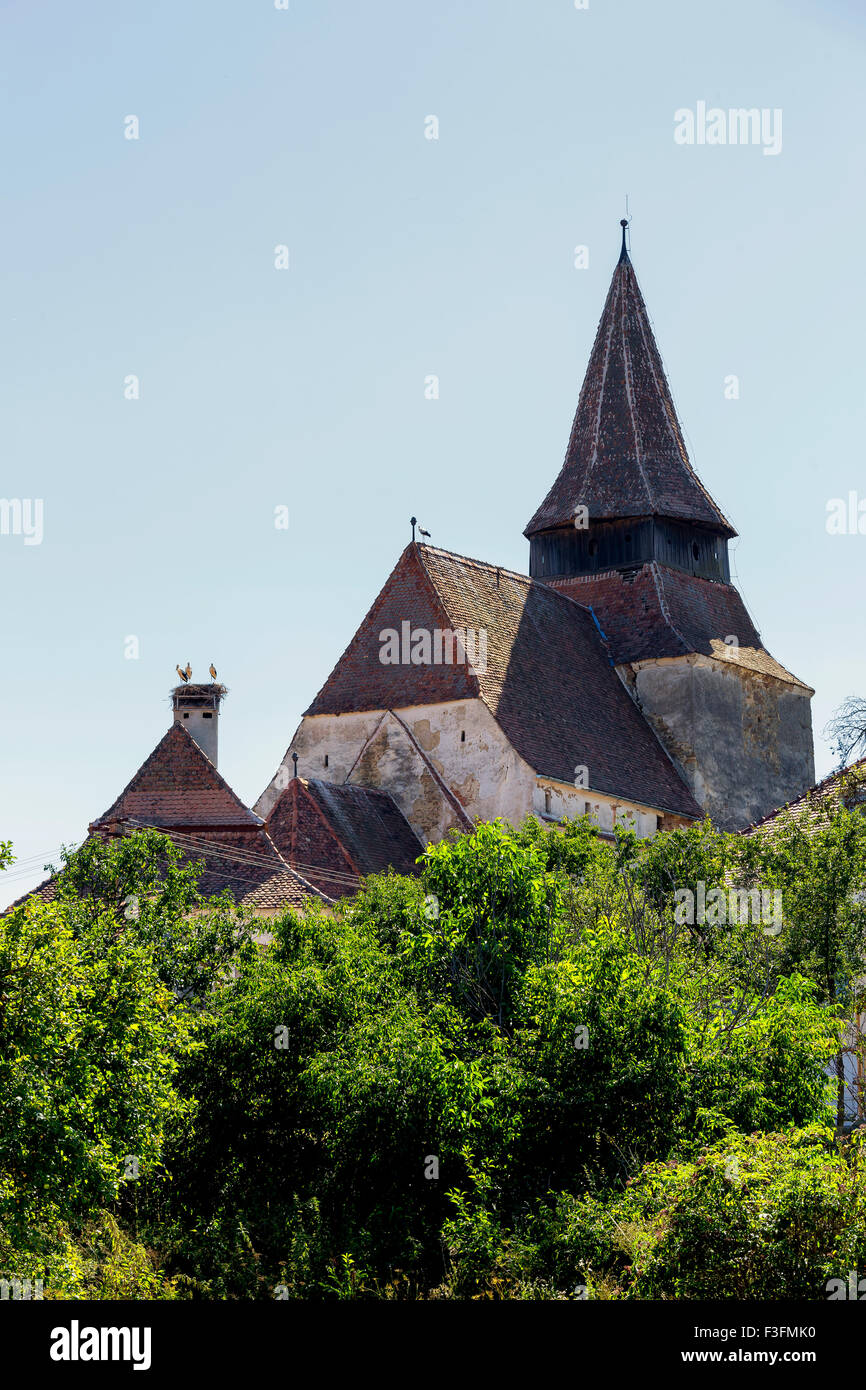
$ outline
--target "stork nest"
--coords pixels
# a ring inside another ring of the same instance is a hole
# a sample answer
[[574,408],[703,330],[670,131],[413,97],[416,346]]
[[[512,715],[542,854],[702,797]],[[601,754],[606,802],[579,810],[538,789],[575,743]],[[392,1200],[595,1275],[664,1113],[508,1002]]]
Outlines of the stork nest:
[[175,698],[181,696],[188,698],[199,699],[210,701],[217,697],[221,699],[228,693],[228,688],[220,682],[203,683],[192,681],[176,685],[171,691],[171,696]]

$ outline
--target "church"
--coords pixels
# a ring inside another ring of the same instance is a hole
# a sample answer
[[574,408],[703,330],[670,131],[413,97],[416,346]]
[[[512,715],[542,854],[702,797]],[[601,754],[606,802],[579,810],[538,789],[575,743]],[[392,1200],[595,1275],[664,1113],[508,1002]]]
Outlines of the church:
[[622,223],[622,245],[589,359],[562,467],[527,525],[529,575],[417,542],[414,533],[330,675],[307,709],[274,776],[250,811],[216,770],[222,685],[180,685],[172,693],[173,725],[111,808],[90,825],[90,834],[117,834],[145,824],[163,828],[189,856],[205,859],[205,891],[223,887],[264,917],[316,897],[327,903],[356,890],[365,875],[389,868],[411,873],[425,845],[497,816],[518,825],[530,814],[550,823],[588,815],[606,838],[625,825],[643,837],[709,816],[721,830],[744,830],[802,794],[815,782],[810,703],[814,690],[771,657],[729,576],[728,542],[737,535],[691,466],[663,366],[626,244],[626,222]]
[[622,246],[593,345],[562,467],[524,531],[529,543],[529,576],[414,542],[407,546],[346,650],[304,715],[283,761],[254,809],[267,819],[285,796],[294,765],[310,779],[387,791],[422,842],[437,841],[451,828],[499,817],[519,824],[529,813],[552,822],[589,814],[605,835],[626,824],[643,836],[709,816],[722,830],[742,830],[800,794],[815,781],[810,703],[814,690],[771,657],[730,578],[728,543],[736,533],[692,468],[648,315],[626,245],[623,222]]

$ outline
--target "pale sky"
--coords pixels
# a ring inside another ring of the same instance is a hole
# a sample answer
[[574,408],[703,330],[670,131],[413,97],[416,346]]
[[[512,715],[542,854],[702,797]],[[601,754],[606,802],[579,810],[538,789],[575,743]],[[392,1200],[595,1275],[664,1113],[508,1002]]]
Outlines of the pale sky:
[[[413,513],[442,547],[525,572],[529,549],[521,531],[560,468],[592,339],[619,249],[619,220],[629,199],[632,253],[696,471],[740,534],[732,550],[734,578],[770,652],[813,687],[817,776],[832,768],[822,729],[845,695],[866,693],[863,598],[866,534],[828,535],[827,502],[866,492],[862,273],[858,269],[864,210],[864,9],[852,0],[734,0],[714,7],[689,0],[495,0],[289,0],[151,0],[146,4],[0,3],[2,139],[2,496],[43,502],[42,544],[0,534],[3,605],[0,838],[11,838],[22,865],[0,881],[4,903],[42,879],[42,866],[110,805],[167,728],[177,662],[204,679],[211,660],[230,689],[221,720],[220,771],[249,804],[269,781],[297,725],[407,543]],[[781,146],[677,144],[675,112],[699,106],[781,111]],[[274,529],[274,507],[289,507],[289,530]],[[425,400],[425,377],[437,375],[440,399]],[[576,245],[589,247],[589,268],[574,269]],[[128,377],[139,378],[140,399],[124,398]],[[274,268],[279,245],[288,246],[289,269]],[[738,377],[739,399],[725,399],[727,377]]]

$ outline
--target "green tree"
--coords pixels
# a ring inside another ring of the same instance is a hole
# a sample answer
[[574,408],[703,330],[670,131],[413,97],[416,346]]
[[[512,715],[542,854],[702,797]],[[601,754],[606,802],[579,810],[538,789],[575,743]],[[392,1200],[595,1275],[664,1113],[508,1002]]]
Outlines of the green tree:
[[153,829],[143,829],[126,836],[113,838],[90,837],[79,849],[62,851],[63,868],[57,871],[57,899],[74,931],[88,935],[99,932],[108,943],[125,939],[148,948],[162,981],[180,1001],[199,1005],[232,966],[241,952],[250,949],[254,928],[254,917],[237,907],[229,891],[207,898],[199,889],[202,861],[189,861],[166,834]]
[[[173,1267],[210,1296],[273,1296],[274,1287],[289,1278],[294,1292],[338,1297],[358,1283],[389,1279],[397,1269],[412,1270],[415,1281],[442,1278],[438,1233],[446,1213],[445,1184],[465,1177],[461,1150],[485,1113],[484,1076],[464,1038],[466,1023],[445,1002],[423,1008],[404,982],[401,961],[384,947],[364,915],[351,909],[330,915],[313,908],[303,920],[290,914],[273,924],[274,944],[264,956],[245,958],[215,1002],[213,1028],[204,1047],[186,1062],[179,1084],[196,1109],[174,1127],[167,1151],[172,1189],[153,1187],[152,1218],[175,1229]],[[381,902],[381,888],[368,889]]]
[[74,929],[62,904],[29,904],[0,916],[0,1218],[23,1221],[44,1206],[70,1217],[115,1199],[124,1183],[135,1181],[158,1162],[166,1123],[182,1106],[172,1084],[178,1060],[191,1046],[191,1022],[172,1008],[172,995],[159,980],[149,947],[127,939],[111,943],[106,922],[97,917],[89,933]]
[[[781,971],[786,974],[796,970],[816,983],[819,999],[830,1007],[841,1026],[849,1023],[863,1006],[866,969],[866,907],[862,895],[866,882],[866,817],[860,809],[819,805],[808,817],[782,813],[772,834],[767,836],[761,850],[781,888],[784,912]],[[844,1055],[840,1045],[835,1060],[837,1081],[836,1122],[841,1129],[845,1118]]]

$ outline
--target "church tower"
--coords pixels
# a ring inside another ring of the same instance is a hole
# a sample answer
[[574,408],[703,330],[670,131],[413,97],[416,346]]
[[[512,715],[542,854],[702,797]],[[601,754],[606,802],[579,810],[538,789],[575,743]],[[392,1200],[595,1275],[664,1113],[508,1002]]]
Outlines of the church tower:
[[626,245],[626,221],[622,222],[622,247],[592,349],[562,469],[524,532],[530,542],[530,574],[592,609],[620,675],[705,811],[722,829],[741,829],[799,794],[814,781],[810,702],[813,691],[768,654],[729,575],[728,540],[737,535],[691,466],[654,335]]

